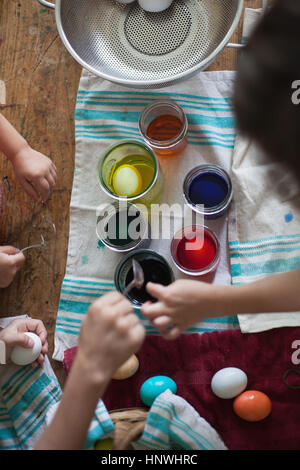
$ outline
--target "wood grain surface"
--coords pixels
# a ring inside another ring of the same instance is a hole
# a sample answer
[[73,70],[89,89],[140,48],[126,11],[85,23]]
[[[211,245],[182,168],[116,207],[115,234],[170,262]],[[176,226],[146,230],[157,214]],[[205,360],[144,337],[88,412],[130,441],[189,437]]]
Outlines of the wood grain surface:
[[[0,111],[27,140],[32,147],[50,157],[58,168],[58,182],[50,200],[45,207],[39,206],[28,197],[16,182],[10,164],[2,154],[0,158],[0,194],[3,198],[3,203],[0,209],[0,245],[12,244],[20,249],[40,240],[39,227],[42,223],[44,234],[51,237],[51,222],[57,226],[57,236],[43,249],[29,250],[26,255],[26,261],[23,269],[17,275],[10,287],[0,291],[0,317],[26,314],[43,321],[48,331],[49,357],[52,358],[55,324],[61,283],[65,272],[69,230],[69,205],[73,179],[75,146],[74,137],[74,113],[76,96],[81,69],[65,49],[58,34],[55,21],[54,11],[41,6],[36,0],[0,0]],[[207,70],[235,70],[238,51],[232,49],[226,49]],[[62,386],[64,382],[64,375],[61,363],[51,360],[52,365]],[[248,7],[260,7],[261,1],[246,0],[244,4]],[[241,23],[233,37],[232,42],[241,41]]]

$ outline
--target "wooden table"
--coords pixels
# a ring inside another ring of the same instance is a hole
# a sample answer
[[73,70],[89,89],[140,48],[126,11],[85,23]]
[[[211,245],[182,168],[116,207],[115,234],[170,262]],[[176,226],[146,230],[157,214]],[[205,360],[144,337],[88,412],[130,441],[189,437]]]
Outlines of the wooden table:
[[[0,292],[0,317],[26,314],[43,321],[48,331],[49,357],[52,358],[56,316],[61,284],[64,276],[67,252],[69,227],[69,206],[74,170],[74,112],[76,96],[81,69],[65,49],[58,34],[53,11],[43,7],[35,0],[0,0],[0,79],[4,82],[6,90],[6,100],[0,86],[0,109],[3,114],[29,142],[32,147],[49,156],[58,168],[58,182],[50,200],[45,209],[39,206],[27,197],[15,180],[10,163],[3,156],[0,160],[0,191],[3,192],[5,204],[0,211],[0,241],[1,245],[12,244],[20,248],[39,241],[39,232],[36,227],[43,215],[45,223],[55,223],[57,230],[57,238],[47,248],[27,251],[26,263],[10,287]],[[227,48],[217,59],[208,70],[235,70],[238,51]],[[62,386],[64,381],[62,364],[52,360],[52,365]],[[244,5],[255,8],[262,6],[260,1],[246,0]],[[231,41],[236,42],[241,40],[241,24]]]

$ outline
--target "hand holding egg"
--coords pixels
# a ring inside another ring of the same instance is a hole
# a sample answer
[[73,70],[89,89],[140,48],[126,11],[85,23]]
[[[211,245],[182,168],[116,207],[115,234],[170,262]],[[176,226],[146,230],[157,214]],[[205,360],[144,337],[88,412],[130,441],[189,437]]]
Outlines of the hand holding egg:
[[30,348],[26,347],[26,348],[18,345],[13,348],[11,355],[11,360],[14,364],[19,365],[27,365],[35,362],[39,358],[42,348],[42,343],[39,337],[34,333],[28,332],[23,333],[28,336],[33,342],[33,346]]
[[42,364],[44,360],[44,356],[48,353],[47,332],[42,321],[29,318],[17,319],[10,322],[9,325],[0,332],[0,339],[5,342],[7,358],[19,365],[31,364],[33,365]]

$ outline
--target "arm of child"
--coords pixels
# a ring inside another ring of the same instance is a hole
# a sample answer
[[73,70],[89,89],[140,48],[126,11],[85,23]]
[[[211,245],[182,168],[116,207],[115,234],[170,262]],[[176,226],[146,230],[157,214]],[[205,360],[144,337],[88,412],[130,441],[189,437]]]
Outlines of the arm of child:
[[168,286],[150,283],[147,284],[147,290],[153,297],[159,300],[155,303],[145,303],[141,310],[144,316],[150,320],[166,339],[175,339],[187,328],[204,319],[245,313],[250,314],[300,311],[300,269],[276,275],[250,284],[234,286],[220,286],[192,280],[179,280]]
[[0,114],[0,150],[11,162],[13,166],[16,178],[27,194],[37,201],[41,198],[44,203],[48,199],[57,179],[57,171],[55,166],[49,158],[31,148],[26,141],[6,119],[3,115]]
[[131,303],[123,296],[116,292],[112,292],[104,296],[93,304],[90,308],[82,323],[80,334],[78,350],[66,384],[61,402],[51,424],[46,430],[36,445],[35,449],[42,450],[70,450],[83,449],[89,427],[98,401],[103,395],[111,378],[117,369],[134,353],[139,349],[144,339],[145,331],[138,317],[134,314]]

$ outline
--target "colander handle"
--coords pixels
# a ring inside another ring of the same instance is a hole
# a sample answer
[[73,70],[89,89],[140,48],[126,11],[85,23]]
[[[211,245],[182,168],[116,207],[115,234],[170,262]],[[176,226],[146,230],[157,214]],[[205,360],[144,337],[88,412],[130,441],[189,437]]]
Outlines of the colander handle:
[[[233,48],[241,48],[245,47],[246,44],[232,43],[228,43],[226,47]],[[268,6],[268,0],[262,0],[262,10],[264,11]]]
[[55,9],[55,4],[47,1],[45,0],[38,0],[39,3],[44,6],[52,9]]

